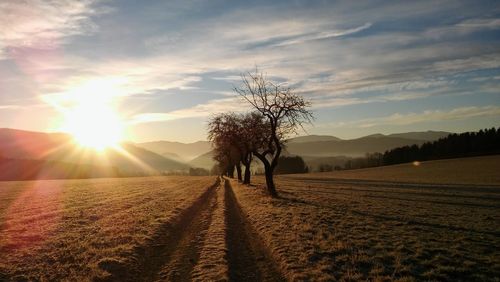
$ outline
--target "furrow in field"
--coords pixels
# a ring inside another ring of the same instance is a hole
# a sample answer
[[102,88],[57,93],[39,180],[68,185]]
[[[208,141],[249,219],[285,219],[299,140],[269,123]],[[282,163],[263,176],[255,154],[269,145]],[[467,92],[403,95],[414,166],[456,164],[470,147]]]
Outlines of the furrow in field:
[[227,227],[225,219],[226,216],[225,195],[224,185],[222,183],[217,189],[217,199],[216,206],[213,213],[210,227],[208,228],[198,262],[194,268],[191,277],[192,281],[229,281],[229,273],[227,257],[227,252],[226,237]]
[[259,234],[255,231],[248,220],[246,215],[242,210],[233,192],[230,182],[226,179],[225,186],[226,218],[227,228],[228,263],[229,263],[229,277],[231,281],[283,281],[285,280],[265,245],[260,238]]
[[179,216],[173,222],[169,222],[162,226],[146,246],[138,249],[136,253],[138,264],[135,274],[123,278],[123,280],[143,281],[172,280],[178,281],[189,280],[191,272],[198,259],[205,236],[210,223],[212,213],[215,207],[216,199],[216,189],[220,183],[219,179],[215,184],[211,186],[188,208],[179,214]]

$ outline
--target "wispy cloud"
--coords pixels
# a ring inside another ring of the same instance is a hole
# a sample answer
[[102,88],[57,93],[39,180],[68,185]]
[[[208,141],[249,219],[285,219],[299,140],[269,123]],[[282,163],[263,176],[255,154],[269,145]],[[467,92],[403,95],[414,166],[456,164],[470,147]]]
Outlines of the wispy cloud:
[[487,30],[493,30],[500,29],[500,19],[496,18],[474,18],[465,20],[453,25],[438,27],[427,30],[424,34],[425,37],[436,39],[441,39],[444,37],[451,37],[459,35],[462,36],[470,33]]
[[356,33],[362,31],[371,27],[373,23],[366,23],[362,25],[354,28],[342,30],[324,31],[306,34],[301,35],[296,37],[292,39],[285,40],[272,45],[274,46],[284,46],[296,44],[300,44],[309,41],[318,40],[332,38],[344,36]]
[[98,12],[91,6],[96,2],[91,0],[75,1],[54,0],[50,1],[34,0],[26,1],[2,1],[0,4],[0,37],[0,49],[25,47],[46,49],[54,48],[63,43],[65,38],[69,36],[89,33],[97,31],[97,27],[89,18]]
[[500,118],[500,106],[488,106],[480,107],[472,106],[470,107],[461,107],[449,110],[429,110],[418,113],[411,112],[409,113],[397,113],[387,116],[344,122],[327,124],[328,126],[336,128],[348,127],[367,128],[380,126],[395,125],[403,126],[417,124],[427,122],[433,122],[466,120],[471,118],[482,117],[495,117]]
[[203,104],[199,104],[193,107],[173,111],[165,113],[143,113],[135,115],[130,118],[129,123],[133,124],[137,124],[155,122],[162,122],[175,120],[189,118],[207,117],[214,114],[225,112],[242,112],[248,110],[248,106],[238,97],[234,97],[232,98],[218,99],[209,101]]
[[[0,68],[1,104],[10,105],[14,97],[30,98],[64,94],[95,80],[119,81],[114,85],[125,102],[133,99],[128,96],[139,95],[158,100],[140,108],[135,105],[124,106],[135,124],[183,119],[191,117],[203,118],[219,111],[249,109],[231,95],[232,86],[240,81],[239,73],[253,69],[257,65],[274,79],[292,86],[296,92],[312,100],[317,111],[369,103],[397,103],[412,100],[424,107],[423,99],[439,96],[497,94],[500,85],[492,77],[498,76],[500,65],[499,39],[490,32],[500,30],[499,11],[484,5],[444,0],[437,5],[432,1],[416,1],[409,3],[369,3],[320,1],[307,3],[270,2],[264,6],[242,2],[219,7],[211,2],[162,1],[145,4],[138,2],[127,7],[120,1],[25,0],[27,1],[0,1]],[[174,95],[179,105],[160,107],[169,99],[163,95]],[[107,5],[114,6],[111,13]]]

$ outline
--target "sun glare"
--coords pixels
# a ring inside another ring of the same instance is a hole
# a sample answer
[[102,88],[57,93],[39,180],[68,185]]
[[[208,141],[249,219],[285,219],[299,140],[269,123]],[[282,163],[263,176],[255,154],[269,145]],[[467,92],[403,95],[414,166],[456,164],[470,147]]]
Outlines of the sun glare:
[[98,150],[103,150],[110,147],[115,147],[123,140],[123,135],[124,125],[115,109],[113,103],[114,99],[118,94],[119,89],[115,80],[99,80],[85,83],[76,87],[66,95],[68,105],[64,111],[64,117],[62,130],[71,134],[77,143],[84,147],[91,148]]

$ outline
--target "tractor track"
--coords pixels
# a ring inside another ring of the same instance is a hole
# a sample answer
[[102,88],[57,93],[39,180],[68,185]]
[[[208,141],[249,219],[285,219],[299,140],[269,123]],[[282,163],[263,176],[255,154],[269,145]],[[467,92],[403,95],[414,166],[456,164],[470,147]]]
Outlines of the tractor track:
[[160,229],[147,245],[140,250],[137,257],[138,265],[135,272],[121,280],[132,281],[190,281],[190,274],[199,257],[199,253],[207,230],[210,225],[211,217],[215,205],[216,197],[216,190],[220,183],[219,179],[211,186],[188,208],[182,212],[174,223],[164,225]]
[[234,193],[229,180],[220,178],[212,185],[188,208],[181,212],[174,222],[165,223],[147,244],[137,249],[134,259],[136,267],[132,267],[128,272],[121,275],[115,275],[109,280],[120,281],[181,281],[204,280],[204,274],[196,270],[206,267],[207,261],[200,260],[200,256],[206,245],[221,239],[207,237],[212,223],[213,216],[218,213],[223,214],[223,223],[219,222],[214,225],[223,227],[222,232],[225,243],[225,253],[222,260],[227,273],[219,279],[233,281],[286,281],[262,240],[258,234],[251,225],[239,204]]

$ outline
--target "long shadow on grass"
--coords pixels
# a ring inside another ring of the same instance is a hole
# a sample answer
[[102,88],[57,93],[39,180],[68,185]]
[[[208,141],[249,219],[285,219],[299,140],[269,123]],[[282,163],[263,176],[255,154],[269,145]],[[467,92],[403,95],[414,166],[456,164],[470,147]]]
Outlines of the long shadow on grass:
[[[496,236],[500,236],[500,232],[490,231],[484,231],[471,229],[462,227],[445,225],[433,223],[428,223],[420,221],[414,220],[410,220],[392,216],[380,215],[349,209],[343,211],[350,212],[357,215],[390,221],[396,221],[404,224],[411,225],[417,225],[454,231],[469,232],[479,234],[486,234]],[[295,197],[291,196],[284,196],[282,195],[278,198],[284,203],[288,205],[307,205],[312,206],[318,208],[324,208],[333,210],[338,211],[341,209],[345,209],[345,206],[331,206],[319,204]],[[280,193],[284,194],[282,190]],[[288,194],[293,194],[291,193],[285,193]]]
[[192,224],[203,211],[209,207],[210,199],[215,196],[216,189],[220,184],[220,179],[218,178],[215,183],[211,186],[188,208],[182,211],[174,222],[168,222],[162,225],[156,232],[154,236],[150,239],[148,243],[140,247],[136,247],[134,256],[135,266],[123,272],[119,271],[107,271],[112,273],[112,277],[107,280],[120,281],[152,281],[157,279],[163,266],[168,263],[172,255],[176,250],[183,239],[185,239],[185,233],[189,232],[189,228]]
[[413,199],[394,197],[385,196],[373,195],[363,195],[362,197],[378,198],[383,199],[387,199],[403,201],[407,201],[419,203],[440,204],[446,205],[463,206],[468,206],[472,207],[485,208],[500,209],[500,205],[489,205],[485,204],[469,203],[462,203],[443,201],[430,200],[418,199]]
[[[481,200],[496,201],[500,201],[500,193],[499,196],[489,194],[482,196],[475,195],[469,194],[461,195],[457,194],[443,193],[440,194],[435,192],[434,193],[422,192],[425,188],[415,189],[415,192],[401,191],[397,191],[395,187],[391,187],[379,186],[376,188],[388,188],[384,190],[366,189],[359,189],[354,186],[348,188],[342,187],[332,186],[328,188],[322,187],[312,187],[308,189],[294,188],[289,189],[293,191],[305,192],[309,192],[314,191],[315,193],[330,194],[348,194],[343,191],[358,192],[374,193],[393,194],[399,195],[418,196],[424,196],[442,198],[459,198]],[[478,190],[470,193],[478,194]]]
[[[302,192],[323,194],[332,195],[338,194],[339,195],[353,195],[353,193],[361,192],[360,197],[376,198],[387,199],[420,203],[438,204],[460,206],[468,206],[472,207],[485,208],[500,209],[500,199],[494,198],[482,197],[481,200],[488,200],[492,201],[499,202],[499,204],[485,204],[469,202],[453,202],[447,201],[431,200],[419,198],[406,198],[374,195],[367,194],[370,193],[404,194],[408,194],[410,193],[389,192],[383,191],[369,190],[347,189],[340,189],[344,191],[334,191],[337,189],[330,191],[323,191],[312,188],[308,190],[302,189],[294,189],[291,191],[298,192]],[[434,197],[443,197],[451,198],[460,197],[464,199],[473,199],[478,197],[459,196],[451,195],[431,195]],[[414,193],[409,194],[415,196],[425,195],[424,194]],[[363,192],[368,193],[363,195]],[[345,191],[351,191],[350,193]]]
[[500,232],[490,231],[484,231],[471,229],[462,227],[445,225],[434,223],[429,223],[416,220],[408,220],[397,217],[391,216],[381,215],[377,215],[370,213],[363,212],[359,211],[351,210],[352,213],[363,216],[390,221],[395,221],[407,224],[408,225],[417,225],[434,228],[444,229],[452,231],[468,232],[472,233],[481,234],[486,234],[496,236],[500,236]]
[[226,241],[228,248],[229,275],[230,281],[286,281],[279,272],[275,262],[272,259],[269,252],[261,241],[258,234],[254,231],[240,207],[237,201],[229,181],[225,180],[226,215],[227,232]]
[[490,185],[468,184],[443,184],[421,183],[383,181],[375,180],[342,179],[328,178],[290,177],[286,179],[295,180],[301,180],[309,182],[324,183],[347,184],[352,184],[358,186],[383,187],[386,188],[407,188],[414,189],[412,188],[423,189],[421,188],[430,189],[441,189],[461,191],[465,191],[477,193],[479,192],[486,193],[500,194],[500,186]]

